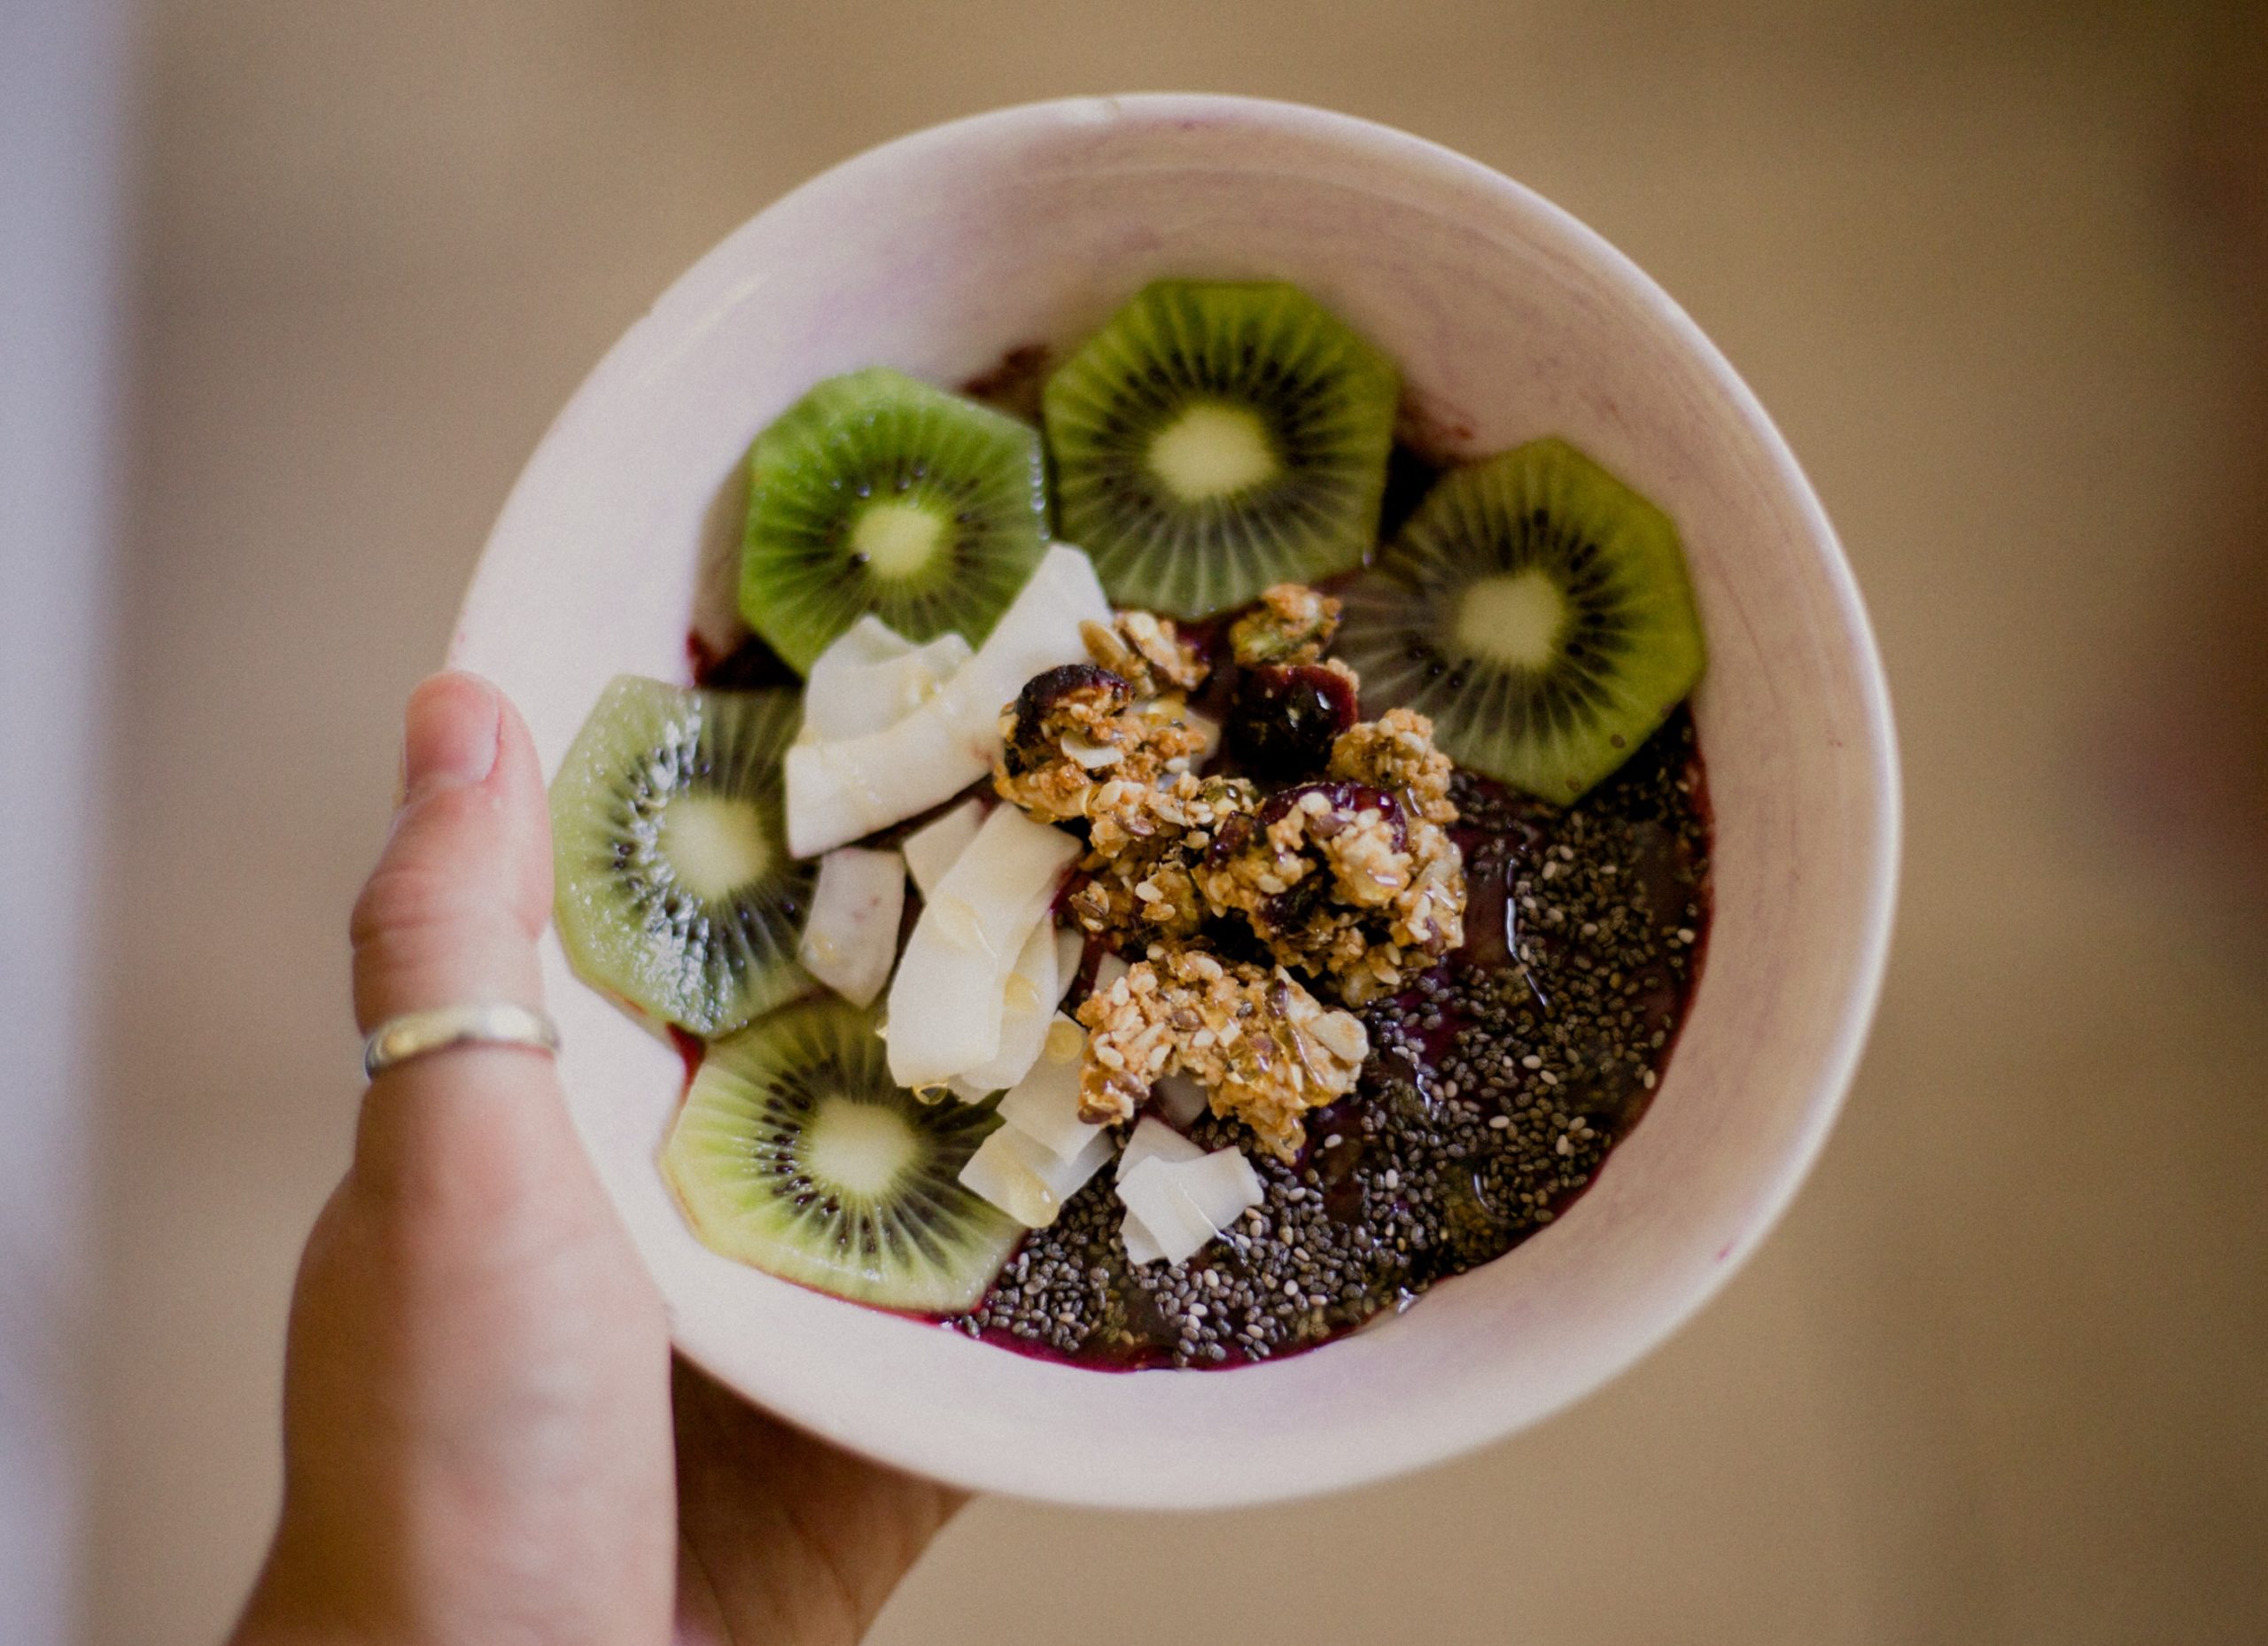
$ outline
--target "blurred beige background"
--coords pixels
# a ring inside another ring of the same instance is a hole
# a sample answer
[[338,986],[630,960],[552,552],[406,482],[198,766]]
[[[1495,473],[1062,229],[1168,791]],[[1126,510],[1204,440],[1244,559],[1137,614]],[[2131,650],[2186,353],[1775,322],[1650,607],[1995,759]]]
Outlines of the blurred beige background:
[[2227,52],[2218,5],[2086,5],[1399,0],[1399,4],[847,0],[802,8],[711,0],[151,1],[141,17],[124,626],[117,658],[101,1173],[106,1295],[91,1383],[98,1455],[87,1634],[104,1646],[212,1641],[256,1562],[276,1495],[278,1346],[296,1249],[345,1156],[356,1090],[345,990],[345,910],[384,825],[401,696],[439,656],[461,583],[520,462],[578,377],[686,262],[798,179],[875,141],[949,115],[1058,93],[1159,88],[1249,91],[1342,107],[1443,140],[1542,189],[1626,248],[1692,311],[1772,408],[1838,523],[1879,625],[1909,761],[1909,859],[1901,932],[1875,1044],[1821,1170],[1763,1254],[1690,1330],[1613,1386],[1538,1432],[1423,1477],[1321,1502],[1204,1518],[1103,1517],[983,1502],[951,1527],[878,1627],[886,1642],[1094,1641],[1681,1642],[2256,1642],[2268,1638],[2268,1082],[2259,1060],[2264,946],[2225,914],[2210,858],[2178,866],[2139,829],[2129,722],[2149,726],[2152,659],[2190,642],[2198,587],[2234,549],[2230,487],[2262,457],[2232,273],[2192,173]]

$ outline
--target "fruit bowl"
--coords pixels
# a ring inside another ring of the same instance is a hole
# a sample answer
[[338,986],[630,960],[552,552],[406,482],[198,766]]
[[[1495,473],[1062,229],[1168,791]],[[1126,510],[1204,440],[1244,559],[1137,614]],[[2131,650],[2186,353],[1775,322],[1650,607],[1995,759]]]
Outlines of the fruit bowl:
[[827,172],[747,222],[681,277],[586,379],[538,447],[498,520],[463,605],[449,661],[491,677],[524,708],[549,773],[612,675],[686,679],[690,647],[730,629],[744,453],[755,434],[819,379],[877,363],[944,385],[973,379],[1032,344],[1060,349],[1155,276],[1291,280],[1316,293],[1402,365],[1408,422],[1441,456],[1474,455],[1555,433],[1574,441],[1664,507],[1683,533],[1712,662],[1693,703],[1715,811],[1714,915],[1706,967],[1668,1073],[1646,1117],[1565,1216],[1507,1255],[1435,1288],[1408,1312],[1310,1352],[1230,1371],[1103,1373],[1037,1359],[801,1288],[709,1252],[689,1232],[656,1163],[684,1085],[678,1053],[576,979],[548,938],[546,983],[566,1042],[561,1068],[579,1133],[664,1297],[680,1350],[754,1401],[816,1433],[893,1464],[966,1487],[1075,1503],[1141,1508],[1219,1508],[1347,1487],[1441,1459],[1530,1425],[1627,1367],[1701,1306],[1763,1238],[1818,1153],[1860,1053],[1887,951],[1898,853],[1897,766],[1885,690],[1859,596],[1819,502],[1755,399],[1677,306],[1596,235],[1504,176],[1417,137],[1317,110],[1235,97],[1151,96],[1054,102],[988,113],[904,137]]

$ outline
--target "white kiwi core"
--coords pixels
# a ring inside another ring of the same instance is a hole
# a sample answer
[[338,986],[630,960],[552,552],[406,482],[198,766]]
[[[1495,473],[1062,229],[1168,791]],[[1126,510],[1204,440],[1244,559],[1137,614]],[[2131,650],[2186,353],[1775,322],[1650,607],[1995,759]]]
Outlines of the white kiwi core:
[[797,1149],[801,1162],[812,1179],[867,1200],[880,1200],[919,1161],[923,1146],[917,1131],[903,1115],[882,1105],[827,1096],[816,1104]]
[[771,866],[771,855],[757,811],[747,804],[717,796],[695,794],[679,796],[667,804],[660,823],[659,845],[680,883],[694,895],[711,903],[722,902],[737,889],[763,876]]
[[934,556],[944,534],[944,524],[928,511],[916,506],[893,501],[875,503],[861,512],[850,533],[851,550],[866,557],[866,570],[877,576],[892,579],[906,578],[922,571]]
[[1153,439],[1146,457],[1151,469],[1177,499],[1192,503],[1229,496],[1271,478],[1280,467],[1262,419],[1247,408],[1215,403],[1192,405]]
[[1481,578],[1466,587],[1459,600],[1454,628],[1456,641],[1466,653],[1503,667],[1543,671],[1553,663],[1572,615],[1563,594],[1547,573],[1536,568]]

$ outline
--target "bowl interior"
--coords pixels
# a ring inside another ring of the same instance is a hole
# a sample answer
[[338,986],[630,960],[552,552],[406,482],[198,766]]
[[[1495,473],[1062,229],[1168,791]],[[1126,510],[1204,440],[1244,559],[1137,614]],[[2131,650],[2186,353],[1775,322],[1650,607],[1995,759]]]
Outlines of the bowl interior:
[[1037,105],[917,134],[835,169],[753,219],[687,274],[606,357],[543,440],[499,519],[462,617],[452,660],[493,677],[524,707],[548,771],[613,673],[687,678],[688,624],[726,609],[741,455],[757,431],[819,377],[878,362],[950,384],[991,368],[1014,346],[1075,343],[1151,276],[1285,277],[1307,286],[1398,360],[1432,437],[1450,452],[1485,453],[1547,432],[1566,435],[1666,508],[1684,533],[1713,658],[1695,706],[1716,811],[1714,930],[1689,1021],[1651,1110],[1568,1215],[1503,1259],[1435,1289],[1411,1312],[1316,1352],[1229,1374],[1097,1374],[1040,1362],[799,1289],[709,1254],[686,1231],[654,1163],[682,1084],[677,1058],[545,956],[571,1104],[601,1173],[665,1296],[682,1349],[734,1386],[796,1422],[875,1456],[969,1487],[1103,1505],[1187,1507],[1237,1503],[1347,1485],[1441,1457],[1533,1421],[1620,1370],[1697,1306],[1763,1233],[1806,1170],[1841,1099],[1880,977],[1896,849],[1895,775],[1886,704],[1864,617],[1824,516],[1759,407],[1695,328],[1642,275],[1568,217],[1495,174],[1417,139],[1321,112],[1231,99],[1164,97]]

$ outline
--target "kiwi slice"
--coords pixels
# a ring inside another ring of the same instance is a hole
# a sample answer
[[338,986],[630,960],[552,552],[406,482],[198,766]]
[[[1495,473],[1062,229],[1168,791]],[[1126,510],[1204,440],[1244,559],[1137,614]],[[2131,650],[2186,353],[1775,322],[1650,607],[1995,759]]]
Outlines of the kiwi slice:
[[793,1005],[709,1048],[662,1154],[664,1170],[698,1237],[713,1250],[785,1278],[864,1303],[932,1313],[958,1313],[977,1301],[1023,1231],[1021,1226],[957,1182],[963,1165],[999,1122],[990,1108],[951,1101],[928,1106],[890,1080],[874,1013],[830,997]]
[[1662,511],[1565,441],[1547,438],[1448,473],[1426,496],[1395,541],[1347,594],[1337,653],[1359,672],[1367,704],[1410,707],[1433,718],[1437,743],[1461,764],[1543,798],[1565,804],[1617,769],[1689,693],[1704,668],[1704,642],[1675,528]]
[[741,609],[748,623],[800,672],[862,614],[871,611],[904,637],[923,642],[950,630],[980,644],[1037,563],[1047,540],[1044,456],[1037,433],[1027,425],[886,368],[874,368],[821,381],[757,437],[750,452],[750,495],[742,564]]
[[652,1015],[705,1036],[731,1029],[812,985],[795,957],[817,866],[789,858],[782,822],[781,757],[800,721],[797,694],[779,690],[742,693],[692,690],[625,675],[610,682],[570,749],[552,785],[556,927],[579,974]]
[[1148,285],[1050,379],[1042,400],[1061,536],[1088,550],[1113,601],[1196,618],[1249,602],[1275,582],[1308,582],[1358,566],[1374,542],[1399,392],[1394,365],[1308,295],[1290,283],[1165,281]]

